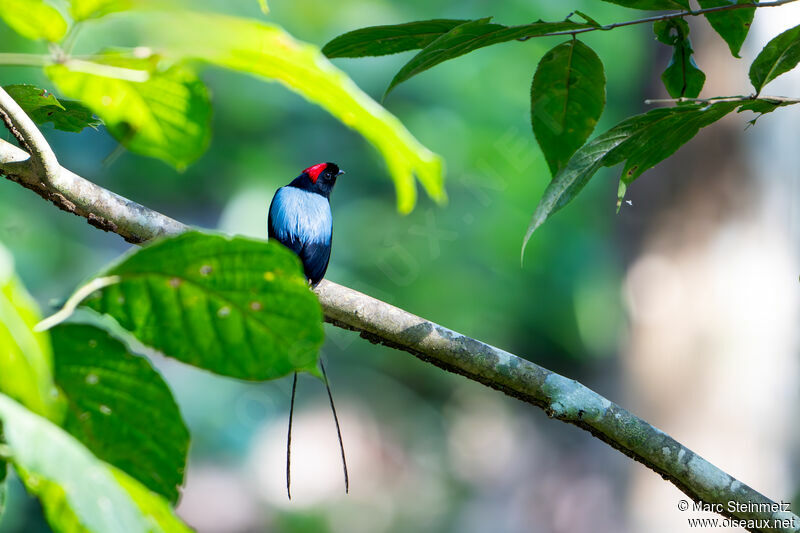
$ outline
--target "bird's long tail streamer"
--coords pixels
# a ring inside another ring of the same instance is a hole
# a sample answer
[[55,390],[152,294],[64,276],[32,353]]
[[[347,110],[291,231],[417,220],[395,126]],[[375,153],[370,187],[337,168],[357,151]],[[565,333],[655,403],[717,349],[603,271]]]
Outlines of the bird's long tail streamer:
[[296,371],[294,374],[291,395],[289,417],[287,442],[286,463],[286,473],[287,495],[289,500],[291,500],[291,454],[291,440],[293,416],[294,405],[298,376]]
[[349,478],[344,447],[343,444],[340,426],[331,391],[324,365],[322,359],[320,358],[320,365],[329,399],[330,404],[335,422],[342,460],[345,486],[345,491],[347,495],[349,492]]

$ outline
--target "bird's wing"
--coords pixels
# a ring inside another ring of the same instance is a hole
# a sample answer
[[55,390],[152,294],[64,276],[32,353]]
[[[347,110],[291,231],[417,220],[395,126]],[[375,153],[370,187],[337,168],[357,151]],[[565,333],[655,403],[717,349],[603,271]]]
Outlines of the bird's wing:
[[326,243],[309,243],[304,246],[299,254],[303,263],[306,277],[311,281],[312,285],[316,285],[324,276],[328,266],[331,253],[331,240]]

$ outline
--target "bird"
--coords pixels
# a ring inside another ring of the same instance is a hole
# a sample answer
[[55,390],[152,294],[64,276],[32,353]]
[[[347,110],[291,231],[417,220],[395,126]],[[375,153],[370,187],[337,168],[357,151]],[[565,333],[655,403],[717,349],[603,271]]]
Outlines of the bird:
[[[345,173],[334,162],[324,162],[309,167],[287,185],[279,188],[276,192],[270,204],[268,216],[268,240],[276,240],[294,252],[301,260],[305,276],[312,289],[324,278],[330,260],[332,245],[332,217],[329,199],[337,178]],[[340,426],[324,364],[321,357],[319,361],[336,427],[344,473],[345,492],[349,493],[349,477]],[[291,501],[291,437],[294,403],[297,385],[297,372],[294,372],[289,412],[286,471],[287,495]]]
[[276,240],[294,252],[301,260],[305,276],[313,288],[324,278],[330,260],[332,241],[332,217],[329,199],[337,178],[344,173],[335,163],[324,162],[309,167],[287,185],[278,189],[273,198],[269,208],[268,223],[268,238]]

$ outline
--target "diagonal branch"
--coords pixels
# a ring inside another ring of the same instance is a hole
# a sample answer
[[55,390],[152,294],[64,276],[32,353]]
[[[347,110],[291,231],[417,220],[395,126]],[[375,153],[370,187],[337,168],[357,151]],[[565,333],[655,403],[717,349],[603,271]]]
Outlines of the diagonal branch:
[[[692,499],[714,505],[721,514],[737,520],[751,521],[744,524],[751,531],[800,531],[800,518],[713,465],[658,429],[576,381],[559,375],[518,356],[465,336],[356,291],[329,281],[323,281],[316,290],[327,320],[335,326],[359,332],[367,340],[408,352],[422,360],[461,375],[543,409],[549,416],[577,426],[654,471],[675,485]],[[87,218],[91,224],[119,234],[131,242],[143,242],[159,236],[178,233],[186,229],[184,225],[162,214],[130,201],[102,188],[59,166],[55,171],[57,175],[38,175],[28,154],[0,139],[0,172],[14,181],[34,190],[63,209]],[[49,150],[41,135],[29,137],[35,151]],[[0,105],[0,109],[20,123],[16,110]]]

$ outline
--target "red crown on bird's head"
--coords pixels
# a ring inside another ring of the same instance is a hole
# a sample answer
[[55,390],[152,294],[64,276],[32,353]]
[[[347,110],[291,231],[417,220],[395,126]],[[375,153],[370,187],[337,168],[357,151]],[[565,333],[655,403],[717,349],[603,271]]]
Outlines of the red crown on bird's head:
[[316,183],[320,173],[322,173],[326,168],[328,164],[326,163],[320,163],[307,168],[303,172],[307,174],[310,178],[313,183]]

